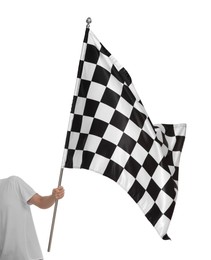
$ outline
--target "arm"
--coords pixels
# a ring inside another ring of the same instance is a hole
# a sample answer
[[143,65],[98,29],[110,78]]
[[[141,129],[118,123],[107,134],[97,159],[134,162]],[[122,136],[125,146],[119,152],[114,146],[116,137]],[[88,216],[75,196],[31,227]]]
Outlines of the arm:
[[64,197],[64,191],[63,187],[60,186],[59,188],[53,189],[52,194],[48,196],[42,196],[36,193],[28,202],[28,204],[35,205],[40,208],[42,209],[46,209],[52,206],[55,202],[55,201]]

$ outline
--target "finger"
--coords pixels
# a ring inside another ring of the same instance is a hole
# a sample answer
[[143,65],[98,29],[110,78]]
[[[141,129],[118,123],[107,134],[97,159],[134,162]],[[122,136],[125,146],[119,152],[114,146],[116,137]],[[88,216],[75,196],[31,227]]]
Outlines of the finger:
[[56,194],[56,196],[64,196],[64,190],[60,190],[62,191],[57,191]]
[[57,194],[56,199],[60,199],[64,197],[64,195],[58,195]]
[[64,194],[64,191],[62,190],[58,190],[57,189],[56,194],[60,194],[58,195],[63,194]]

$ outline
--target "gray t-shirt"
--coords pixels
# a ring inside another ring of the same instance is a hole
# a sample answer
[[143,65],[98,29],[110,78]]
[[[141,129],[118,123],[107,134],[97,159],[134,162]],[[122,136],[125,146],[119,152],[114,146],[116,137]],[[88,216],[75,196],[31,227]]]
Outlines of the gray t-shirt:
[[10,177],[5,179],[0,179],[0,260],[38,260],[43,258],[41,250],[36,233],[33,221],[31,212],[30,207],[27,202],[36,192],[27,184],[20,178],[15,176]]

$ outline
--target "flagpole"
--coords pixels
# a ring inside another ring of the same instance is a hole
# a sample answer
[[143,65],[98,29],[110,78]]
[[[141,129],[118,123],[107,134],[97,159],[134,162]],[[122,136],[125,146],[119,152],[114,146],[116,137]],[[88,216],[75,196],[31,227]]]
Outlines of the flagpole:
[[[52,221],[51,227],[49,240],[48,247],[47,251],[50,252],[52,241],[54,229],[56,217],[58,205],[58,200],[56,200],[54,207],[54,209]],[[62,167],[61,166],[59,179],[58,183],[58,187],[61,186],[63,174],[64,168]],[[86,20],[87,26],[86,24],[86,28],[90,28],[90,24],[92,21],[92,20],[89,16]]]
[[[54,209],[52,221],[50,234],[48,248],[48,252],[50,252],[51,246],[53,235],[54,228],[55,224],[56,215],[58,206],[58,200],[56,200],[54,207]],[[61,168],[60,170],[60,174],[58,183],[58,187],[61,186],[63,174],[64,168]]]

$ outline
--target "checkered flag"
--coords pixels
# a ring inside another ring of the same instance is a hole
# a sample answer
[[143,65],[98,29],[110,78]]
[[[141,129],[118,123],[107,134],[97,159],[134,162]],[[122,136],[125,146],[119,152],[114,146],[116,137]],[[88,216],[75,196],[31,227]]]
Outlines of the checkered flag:
[[185,137],[186,124],[173,125],[167,124],[153,125],[132,83],[131,77],[128,73],[99,41],[93,33],[87,28],[85,34],[79,66],[75,91],[73,100],[62,165],[63,168],[82,168],[92,170],[110,178],[123,187],[126,191],[140,207],[145,215],[163,239],[169,239],[167,232],[174,209],[177,196],[178,186],[178,174],[180,157]]

